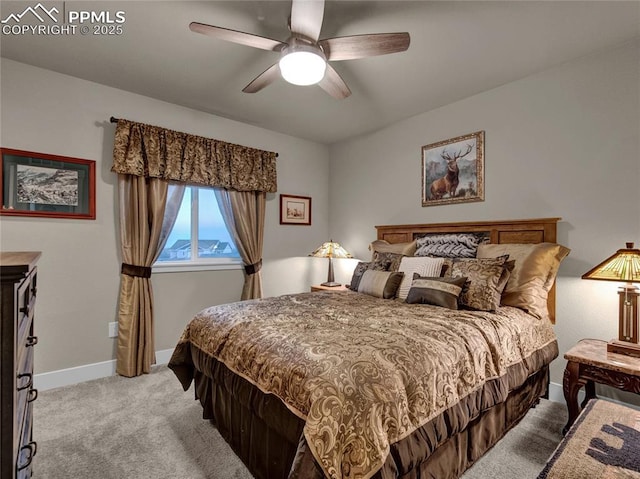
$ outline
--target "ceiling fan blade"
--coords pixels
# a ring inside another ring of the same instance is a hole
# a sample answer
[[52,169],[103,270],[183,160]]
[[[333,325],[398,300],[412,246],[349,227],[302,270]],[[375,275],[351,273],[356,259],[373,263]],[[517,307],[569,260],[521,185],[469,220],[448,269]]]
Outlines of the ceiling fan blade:
[[331,65],[327,64],[326,69],[325,76],[318,84],[323,90],[335,98],[340,99],[344,99],[351,95],[351,91],[344,81]]
[[350,60],[405,51],[409,48],[410,40],[409,32],[401,33],[385,33],[357,35],[324,39],[318,42],[329,61]]
[[190,30],[194,32],[210,36],[219,39],[265,50],[275,51],[279,51],[287,44],[280,41],[261,36],[225,28],[195,22],[191,22],[189,26]]
[[280,73],[279,64],[275,63],[259,75],[245,87],[242,91],[246,93],[255,93],[261,90],[267,86],[280,77]]
[[290,24],[290,29],[292,33],[301,35],[315,42],[319,39],[324,13],[324,0],[292,0],[292,6]]

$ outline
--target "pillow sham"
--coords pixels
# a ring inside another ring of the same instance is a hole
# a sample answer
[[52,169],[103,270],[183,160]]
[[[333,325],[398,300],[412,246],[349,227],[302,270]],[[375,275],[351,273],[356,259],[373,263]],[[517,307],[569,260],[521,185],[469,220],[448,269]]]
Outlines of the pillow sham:
[[385,299],[391,299],[395,297],[398,288],[403,277],[403,273],[386,271],[380,271],[368,269],[363,274],[358,287],[358,292]]
[[348,288],[354,291],[358,291],[358,287],[361,280],[363,274],[369,267],[371,263],[367,262],[358,262],[356,266],[352,275],[351,281]]
[[372,259],[372,269],[378,270],[382,270],[386,264],[386,271],[398,271],[399,266],[403,256],[402,254],[386,252],[382,252],[374,251]]
[[412,257],[405,256],[401,260],[398,271],[405,273],[397,293],[398,298],[405,300],[411,288],[414,274],[415,272],[418,276],[429,277],[440,276],[441,271],[444,260],[443,258],[421,257]]
[[429,304],[443,307],[454,310],[458,310],[458,299],[468,278],[464,277],[449,278],[435,277],[422,277],[414,273],[412,283],[406,299],[406,303],[417,304]]
[[390,243],[385,240],[375,240],[369,245],[369,250],[373,252],[383,252],[394,253],[403,255],[408,256],[414,256],[416,249],[416,241],[405,243]]
[[429,256],[455,258],[471,258],[475,257],[478,246],[483,242],[488,241],[488,237],[484,234],[480,233],[455,233],[450,234],[432,234],[421,237],[416,240],[416,249],[415,256]]
[[509,256],[502,256],[497,258],[477,259],[453,259],[450,270],[445,277],[467,277],[467,281],[460,296],[460,305],[476,310],[487,311],[494,311],[501,305],[501,295],[510,275],[509,269],[503,266]]
[[570,253],[570,249],[556,243],[539,243],[537,244],[495,244],[481,245],[478,249],[478,257],[487,258],[508,254],[510,259],[515,260],[515,266],[508,280],[501,299],[502,304],[520,308],[539,318],[548,318],[548,309],[547,305],[548,293],[553,285],[561,263],[566,256]]

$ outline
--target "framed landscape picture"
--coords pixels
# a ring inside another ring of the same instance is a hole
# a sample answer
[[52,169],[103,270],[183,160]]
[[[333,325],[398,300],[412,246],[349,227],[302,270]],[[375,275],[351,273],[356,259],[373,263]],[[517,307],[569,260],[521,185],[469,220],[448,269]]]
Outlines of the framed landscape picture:
[[422,206],[429,206],[480,201],[484,201],[484,130],[474,133],[449,139],[428,145],[422,147]]
[[311,225],[311,197],[280,194],[280,224],[303,225]]
[[27,216],[82,219],[96,219],[95,200],[95,161],[5,148],[0,148],[0,181],[2,201],[1,215]]

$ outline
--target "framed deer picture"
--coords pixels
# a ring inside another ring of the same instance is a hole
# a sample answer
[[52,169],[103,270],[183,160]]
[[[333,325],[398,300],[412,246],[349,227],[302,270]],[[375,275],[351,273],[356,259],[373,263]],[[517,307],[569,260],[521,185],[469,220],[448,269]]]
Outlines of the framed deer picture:
[[422,206],[430,206],[459,203],[484,201],[484,130],[431,144],[422,147]]

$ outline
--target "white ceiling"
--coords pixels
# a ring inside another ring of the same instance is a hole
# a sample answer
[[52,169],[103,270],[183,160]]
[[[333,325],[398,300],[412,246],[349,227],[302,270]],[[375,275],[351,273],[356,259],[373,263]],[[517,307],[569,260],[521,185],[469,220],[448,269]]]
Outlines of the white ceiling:
[[[407,53],[331,63],[353,91],[346,100],[335,100],[316,86],[298,87],[280,80],[255,94],[242,93],[242,88],[279,58],[277,53],[225,42],[191,32],[187,27],[192,20],[284,40],[288,37],[287,18],[291,10],[289,1],[155,1],[65,2],[65,10],[124,11],[126,15],[122,36],[71,35],[2,35],[1,53],[3,57],[310,140],[328,144],[385,127],[393,123],[566,62],[640,37],[640,1],[327,1],[320,38],[368,33],[409,31],[412,39]],[[38,1],[1,2],[2,20]],[[46,5],[63,7],[62,2],[42,2]]]

